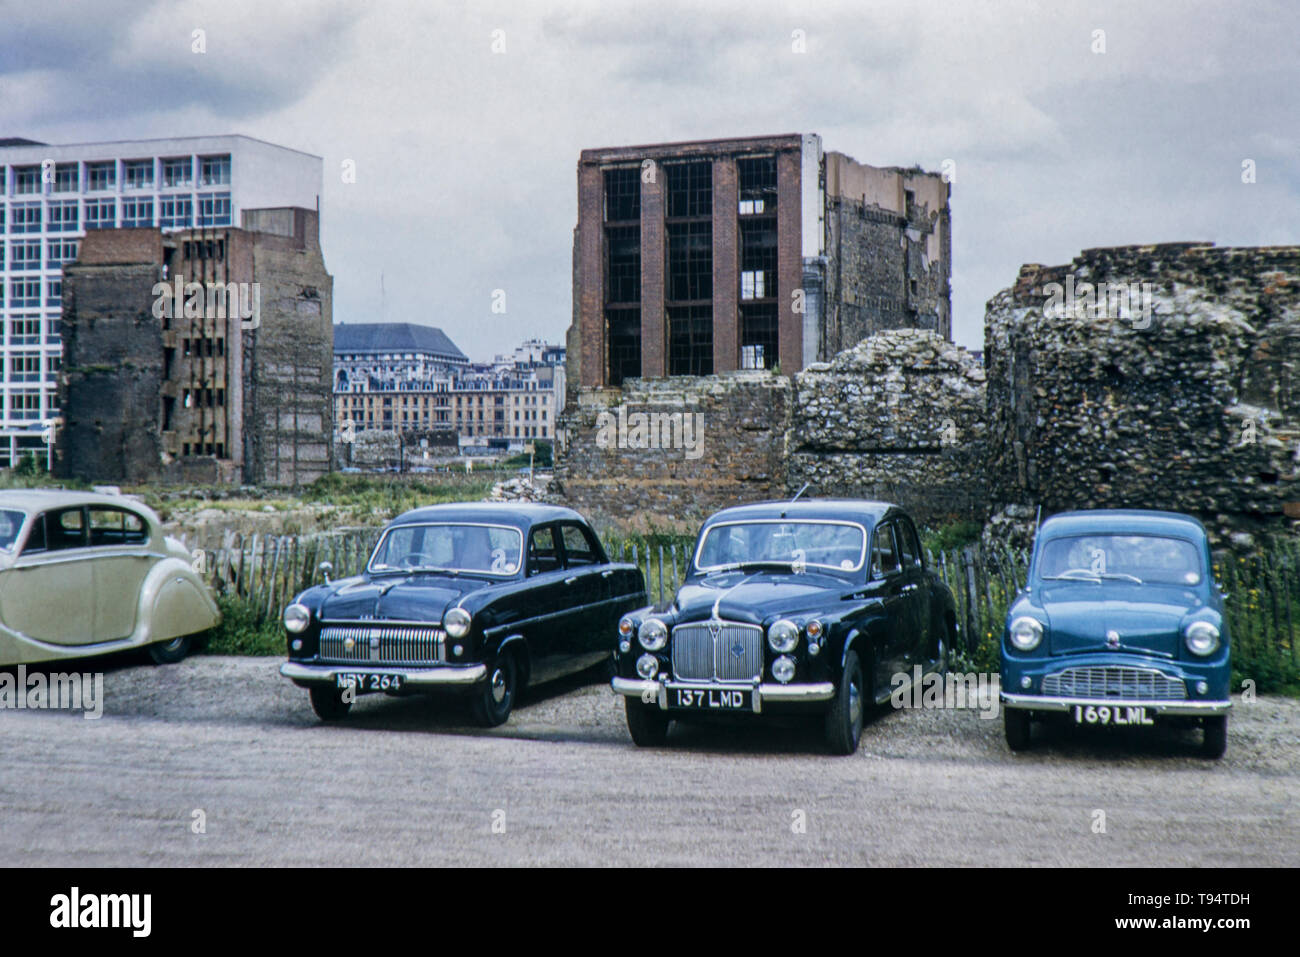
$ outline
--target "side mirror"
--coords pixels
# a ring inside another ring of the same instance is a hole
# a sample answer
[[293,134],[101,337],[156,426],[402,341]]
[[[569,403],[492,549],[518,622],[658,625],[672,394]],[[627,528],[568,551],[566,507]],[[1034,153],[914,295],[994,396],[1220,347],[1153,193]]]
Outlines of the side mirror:
[[327,583],[331,582],[330,575],[333,569],[332,563],[328,561],[321,561],[317,567],[320,572],[324,575],[325,582]]

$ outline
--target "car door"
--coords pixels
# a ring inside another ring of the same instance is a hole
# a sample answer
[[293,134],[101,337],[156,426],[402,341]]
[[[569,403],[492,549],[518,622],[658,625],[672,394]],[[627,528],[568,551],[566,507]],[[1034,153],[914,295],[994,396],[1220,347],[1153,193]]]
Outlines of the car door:
[[532,526],[526,547],[525,572],[527,587],[525,594],[527,622],[524,629],[532,662],[531,681],[535,683],[547,680],[563,672],[564,657],[560,645],[569,617],[569,596],[558,529],[554,523]]
[[95,599],[93,629],[97,642],[129,637],[135,629],[140,593],[145,579],[158,558],[149,550],[149,528],[142,517],[124,509],[108,506],[88,506],[87,523]]
[[911,520],[903,515],[894,519],[895,537],[898,544],[903,585],[902,633],[900,637],[907,671],[915,664],[927,665],[928,617],[926,605],[928,596],[919,540]]
[[893,675],[905,672],[907,639],[907,594],[893,520],[880,523],[873,533],[871,573],[875,596],[881,601],[884,619],[880,640],[877,645],[875,667],[875,686],[878,695],[892,689]]
[[0,595],[0,610],[6,627],[34,639],[54,644],[71,645],[91,644],[94,640],[95,592],[91,557],[86,538],[84,508],[77,506],[50,510],[41,514],[34,520],[14,565],[4,574]]
[[573,624],[566,628],[561,640],[563,652],[573,656],[573,665],[576,670],[589,666],[607,654],[611,628],[607,627],[608,608],[612,593],[609,570],[605,565],[603,553],[593,533],[579,522],[561,522],[560,534],[566,572],[565,582],[572,603]]

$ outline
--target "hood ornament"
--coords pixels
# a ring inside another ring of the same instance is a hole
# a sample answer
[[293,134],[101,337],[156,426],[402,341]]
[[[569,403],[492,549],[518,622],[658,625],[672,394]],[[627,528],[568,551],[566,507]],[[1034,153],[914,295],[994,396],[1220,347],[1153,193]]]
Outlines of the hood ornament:
[[1106,634],[1106,639],[1107,647],[1111,649],[1118,649],[1120,646],[1120,638],[1119,633],[1115,630],[1108,630]]

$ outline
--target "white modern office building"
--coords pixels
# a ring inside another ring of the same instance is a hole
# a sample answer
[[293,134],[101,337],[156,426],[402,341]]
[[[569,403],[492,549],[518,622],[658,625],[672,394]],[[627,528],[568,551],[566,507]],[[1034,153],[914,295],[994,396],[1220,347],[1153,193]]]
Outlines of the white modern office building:
[[318,210],[323,183],[323,158],[240,135],[220,135],[161,139],[54,145],[18,138],[0,138],[0,467],[8,467],[32,451],[44,461],[52,423],[57,427],[57,383],[61,355],[62,265],[77,258],[80,240],[89,229],[154,227],[166,230],[199,227],[239,226],[244,209],[293,206]]

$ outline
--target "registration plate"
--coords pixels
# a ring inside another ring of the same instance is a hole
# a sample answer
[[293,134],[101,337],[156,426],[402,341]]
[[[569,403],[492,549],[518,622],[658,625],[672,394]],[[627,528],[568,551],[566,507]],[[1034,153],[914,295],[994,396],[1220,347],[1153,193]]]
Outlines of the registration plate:
[[1072,712],[1074,723],[1082,725],[1107,725],[1122,726],[1135,725],[1146,726],[1155,724],[1153,717],[1149,716],[1145,707],[1139,706],[1097,706],[1091,705],[1085,706],[1075,705]]
[[356,673],[337,673],[336,678],[336,688],[354,688],[358,693],[397,691],[402,687],[402,676],[394,674]]
[[752,710],[752,690],[711,688],[703,689],[681,688],[669,688],[668,693],[668,703],[670,708],[699,710],[740,711]]

